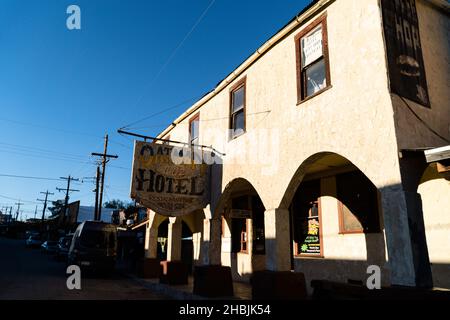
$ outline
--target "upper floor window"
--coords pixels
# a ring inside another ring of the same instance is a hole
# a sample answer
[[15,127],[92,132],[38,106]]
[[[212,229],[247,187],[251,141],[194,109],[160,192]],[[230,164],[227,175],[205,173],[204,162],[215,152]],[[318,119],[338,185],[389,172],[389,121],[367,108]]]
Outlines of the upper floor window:
[[298,98],[299,103],[306,99],[316,95],[328,88],[331,84],[328,52],[327,33],[326,14],[324,14],[303,30],[295,37],[297,61],[297,76]]
[[191,146],[194,145],[198,145],[199,143],[199,113],[189,120],[189,142]]
[[199,113],[189,120],[189,142],[191,149],[191,160],[196,161],[201,161],[201,157],[199,153],[200,152],[198,148],[199,142]]
[[245,133],[245,118],[246,96],[246,79],[245,77],[230,89],[230,95],[230,129],[231,133],[229,137],[234,138],[244,133]]

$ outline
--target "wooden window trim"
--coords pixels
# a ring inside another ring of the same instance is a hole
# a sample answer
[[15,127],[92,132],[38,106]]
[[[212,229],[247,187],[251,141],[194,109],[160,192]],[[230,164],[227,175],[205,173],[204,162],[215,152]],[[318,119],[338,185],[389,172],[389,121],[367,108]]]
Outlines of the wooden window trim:
[[[297,98],[297,105],[307,101],[332,88],[331,79],[329,57],[328,43],[327,20],[327,14],[326,12],[320,16],[306,27],[299,33],[295,37],[296,58]],[[302,78],[302,73],[301,48],[300,41],[305,35],[321,24],[322,24],[323,57],[325,64],[326,81],[327,83],[326,87],[311,95],[306,97],[303,96],[304,86],[306,82]]]
[[351,231],[345,230],[344,225],[344,219],[343,208],[344,204],[339,200],[337,200],[338,204],[338,209],[339,229],[339,234],[343,235],[348,234],[364,234],[364,229],[354,230]]
[[[200,113],[197,113],[189,119],[189,145],[192,145],[191,128],[191,123],[195,121],[200,121]],[[198,131],[199,131],[200,128],[200,122],[199,122]],[[199,132],[198,133],[198,138],[199,140],[200,136]]]
[[246,237],[247,241],[245,242],[246,244],[246,250],[243,250],[242,247],[243,244],[242,237],[243,232],[240,233],[241,238],[240,239],[241,247],[240,245],[240,250],[238,253],[244,254],[248,254],[249,252],[249,224],[248,220],[250,219],[244,219],[245,221],[245,229]]
[[298,248],[298,244],[295,240],[294,242],[294,257],[297,258],[318,258],[322,259],[324,258],[323,249],[324,245],[323,240],[323,235],[322,237],[323,232],[322,225],[322,212],[321,197],[319,197],[318,200],[318,207],[319,227],[319,233],[320,249],[320,253],[319,255],[309,254],[302,254],[297,252],[299,252]]
[[226,223],[226,219],[223,214],[221,217],[221,234],[223,239],[225,236],[225,225],[227,222]]
[[[229,126],[228,126],[230,131],[229,140],[233,140],[241,136],[246,133],[246,121],[247,89],[246,82],[247,78],[248,77],[244,76],[232,86],[230,87],[229,94]],[[244,119],[244,129],[242,133],[235,135],[234,133],[234,129],[232,128],[233,122],[233,114],[234,116],[233,107],[233,93],[242,87],[244,87],[243,107]]]
[[[338,207],[339,230],[338,234],[342,235],[355,234],[377,234],[381,233],[383,229],[382,224],[382,210],[380,193],[379,193],[377,189],[377,212],[378,218],[377,225],[375,229],[369,232],[364,231],[364,229],[349,231],[345,230],[344,227],[343,206],[344,204],[338,199],[336,199],[338,203],[337,205]],[[344,172],[340,174],[347,173],[345,172]],[[348,172],[352,172],[354,171],[350,171]]]

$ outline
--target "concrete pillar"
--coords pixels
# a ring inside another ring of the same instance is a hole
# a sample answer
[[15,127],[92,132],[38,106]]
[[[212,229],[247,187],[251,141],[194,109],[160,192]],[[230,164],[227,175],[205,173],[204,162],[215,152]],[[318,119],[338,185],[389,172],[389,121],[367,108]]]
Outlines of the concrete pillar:
[[279,209],[274,209],[266,210],[264,215],[265,231],[266,257],[266,269],[272,271],[291,271],[290,243],[290,232],[289,223],[290,225],[289,212],[287,209]]
[[209,221],[210,228],[209,251],[209,265],[221,265],[221,246],[222,222],[221,218],[216,218]]
[[201,257],[202,251],[202,233],[200,232],[195,232],[197,233],[193,233],[192,237],[193,247],[193,258],[194,262],[196,265],[201,264],[203,264],[201,259],[203,258]]
[[151,223],[148,223],[146,228],[145,245],[145,257],[148,258],[157,258],[157,245],[158,230],[157,228],[149,227]]
[[415,192],[405,191],[400,187],[388,187],[381,191],[385,230],[388,253],[388,259],[391,272],[391,284],[396,285],[427,287],[432,287],[432,278],[426,241],[421,200],[420,195]]
[[204,254],[202,256],[202,263],[205,265],[221,265],[221,219],[203,219],[203,238],[202,249]]
[[386,241],[388,249],[388,256],[391,272],[391,283],[395,285],[401,285],[423,287],[433,287],[432,275],[428,252],[422,206],[422,201],[420,196],[417,192],[417,188],[427,164],[423,152],[407,151],[401,151],[399,159],[399,165],[401,178],[401,182],[393,186],[386,187],[381,190],[383,206],[386,235]]
[[182,232],[182,224],[181,219],[174,219],[170,218],[170,222],[168,226],[168,236],[167,257],[167,261],[180,261],[181,259]]
[[154,227],[154,222],[156,215],[156,213],[148,209],[148,221],[146,225],[145,244],[144,243],[145,253],[145,257],[148,258],[157,258],[157,245],[158,229]]

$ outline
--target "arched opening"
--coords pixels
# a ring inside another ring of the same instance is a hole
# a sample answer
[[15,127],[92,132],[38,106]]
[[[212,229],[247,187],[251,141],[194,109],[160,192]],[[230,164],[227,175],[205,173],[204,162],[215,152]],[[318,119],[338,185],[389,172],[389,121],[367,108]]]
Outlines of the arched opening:
[[[177,238],[182,241],[177,245],[181,245],[180,256],[176,260],[180,260],[187,264],[189,273],[192,273],[193,265],[194,250],[193,241],[193,233],[188,223],[180,218],[176,218],[181,220],[181,239]],[[157,246],[157,257],[160,261],[164,261],[168,259],[169,228],[170,219],[166,216],[163,221],[161,221],[158,227]]]
[[167,218],[160,223],[158,227],[157,246],[157,258],[161,261],[167,260],[167,246],[168,240],[167,242],[168,236],[168,231],[169,219]]
[[[291,260],[291,269],[304,273],[308,284],[313,280],[329,280],[364,284],[367,277],[367,266],[374,264],[384,268],[386,262],[382,215],[379,192],[376,187],[365,174],[346,158],[334,153],[324,152],[313,156],[304,161],[293,177],[279,208],[289,209],[290,223],[291,245],[289,249]],[[387,281],[386,276],[382,280]]]
[[447,166],[443,166],[439,163],[430,163],[423,172],[417,191],[421,195],[424,224],[429,257],[434,287],[446,288],[450,288],[450,240],[449,236],[450,216],[450,162]]
[[264,217],[265,207],[255,188],[246,179],[238,178],[228,184],[223,193],[217,211],[222,219],[221,252],[221,259],[222,265],[230,266],[232,270],[232,276],[235,281],[249,281],[251,273],[258,270],[264,270],[265,266],[265,238]]

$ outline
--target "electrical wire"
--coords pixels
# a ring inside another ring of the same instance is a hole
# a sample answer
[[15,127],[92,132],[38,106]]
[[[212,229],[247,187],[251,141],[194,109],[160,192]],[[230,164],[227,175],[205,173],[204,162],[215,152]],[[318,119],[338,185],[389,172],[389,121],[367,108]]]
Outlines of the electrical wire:
[[3,198],[16,201],[29,203],[32,204],[40,204],[39,202],[26,200],[14,198],[3,195],[0,195],[1,198]]
[[205,95],[199,95],[185,100],[181,102],[166,108],[155,113],[153,113],[140,119],[121,127],[120,129],[135,129],[130,126],[140,123],[144,121],[162,114],[168,111],[170,111],[179,108],[192,101],[198,100],[200,98],[204,96]]
[[56,154],[69,157],[72,158],[79,158],[81,159],[86,157],[84,156],[74,154],[66,153],[54,150],[44,149],[35,147],[20,145],[2,142],[0,142],[0,145],[3,145],[9,147],[13,149],[18,149],[19,151],[23,151],[34,150],[40,153],[49,154]]
[[103,139],[105,138],[89,133],[84,132],[67,130],[56,128],[39,125],[15,120],[3,118],[0,118],[0,121],[8,122],[20,125],[34,127],[43,129],[47,130],[56,131],[68,134],[77,135],[88,136]]
[[8,174],[0,174],[0,177],[17,178],[29,179],[40,180],[58,181],[60,181],[60,179],[54,178],[41,177],[31,176],[16,175]]
[[0,153],[4,153],[20,155],[22,156],[29,157],[44,159],[60,161],[69,162],[81,163],[85,163],[86,161],[77,160],[64,158],[59,158],[47,156],[26,153],[13,151],[5,150],[0,150]]
[[429,130],[433,133],[438,137],[444,141],[448,143],[450,143],[450,140],[449,140],[441,135],[425,122],[412,108],[403,97],[399,96],[398,96],[403,102],[414,116]]
[[144,85],[143,93],[138,99],[134,106],[137,106],[145,96],[149,89],[156,81],[163,72],[171,62],[176,55],[179,50],[187,40],[197,27],[207,14],[211,7],[212,7],[216,0],[211,0],[208,6],[202,13],[191,28],[184,37],[178,44],[172,52],[168,58],[153,78],[148,84]]

